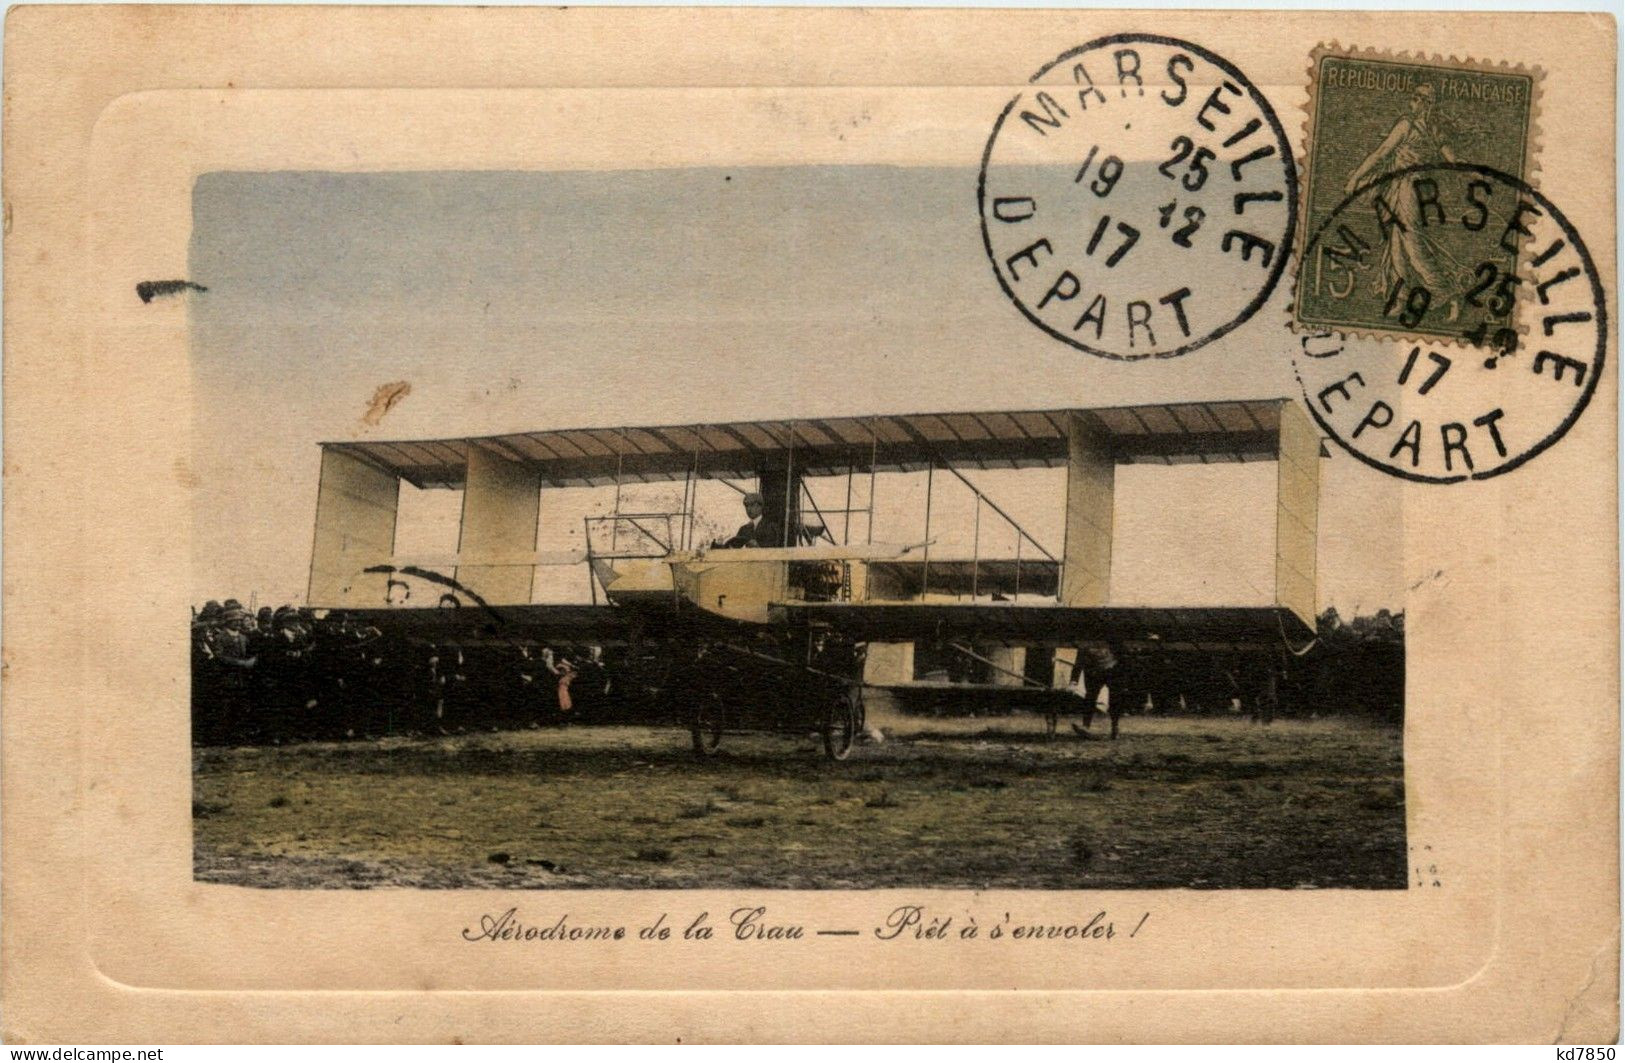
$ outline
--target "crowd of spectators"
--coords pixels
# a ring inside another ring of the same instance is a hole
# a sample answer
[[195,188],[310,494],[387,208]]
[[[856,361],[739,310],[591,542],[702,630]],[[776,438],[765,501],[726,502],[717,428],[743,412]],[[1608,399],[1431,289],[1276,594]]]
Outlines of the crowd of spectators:
[[[656,686],[634,680],[649,670],[626,658],[612,666],[598,646],[547,646],[515,639],[434,640],[402,630],[387,633],[362,618],[287,606],[249,611],[233,598],[197,609],[192,622],[192,716],[194,741],[200,744],[362,738],[545,726],[580,720],[670,722],[671,706],[654,695]],[[1122,654],[1112,694],[1130,712],[1207,715],[1245,712],[1258,718],[1354,715],[1392,723],[1403,719],[1405,672],[1404,616],[1384,611],[1345,622],[1330,608],[1319,617],[1317,639],[1300,653],[1230,655],[1163,650]],[[611,691],[616,681],[629,689]]]
[[1243,714],[1265,723],[1275,718],[1360,717],[1376,722],[1395,723],[1403,721],[1405,681],[1404,615],[1385,610],[1345,622],[1333,608],[1318,616],[1316,637],[1305,647],[1295,648],[1284,642],[1270,650],[1247,653],[1157,650],[1122,654],[1120,683],[1131,703],[1127,711],[1163,714]]
[[439,643],[402,632],[387,634],[364,619],[288,606],[245,609],[238,600],[209,601],[192,617],[192,739],[199,744],[353,738],[551,725],[594,716],[603,708],[609,681],[598,647],[549,648],[512,640]]
[[1306,708],[1303,714],[1359,716],[1394,724],[1403,720],[1406,670],[1405,615],[1384,609],[1346,621],[1330,607],[1318,617],[1316,642],[1306,654],[1291,661],[1287,673],[1298,702]]

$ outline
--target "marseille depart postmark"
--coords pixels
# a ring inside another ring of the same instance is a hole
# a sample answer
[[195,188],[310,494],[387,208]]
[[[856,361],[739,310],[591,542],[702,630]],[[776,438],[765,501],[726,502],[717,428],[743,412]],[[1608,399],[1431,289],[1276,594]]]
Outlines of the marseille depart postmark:
[[[1342,335],[1331,329],[1305,334],[1295,346],[1295,366],[1308,408],[1324,430],[1356,458],[1411,481],[1444,483],[1492,477],[1518,467],[1559,440],[1584,411],[1602,374],[1608,334],[1605,293],[1596,267],[1576,228],[1551,201],[1524,181],[1486,166],[1457,163],[1401,169],[1366,183],[1340,201],[1308,236],[1305,259],[1357,260],[1362,249],[1382,245],[1384,214],[1371,206],[1402,195],[1411,201],[1416,231],[1453,249],[1473,283],[1453,296],[1457,304],[1450,335],[1467,343]],[[1425,284],[1411,279],[1388,312],[1402,329],[1417,330],[1440,300]],[[1525,324],[1522,331],[1508,325],[1514,314]],[[1522,267],[1513,271],[1521,247]]]
[[1000,114],[985,149],[978,194],[984,243],[998,281],[1017,308],[1044,332],[1080,350],[1116,360],[1182,355],[1227,334],[1260,310],[1279,280],[1292,247],[1297,214],[1297,179],[1290,146],[1271,104],[1230,61],[1189,42],[1148,34],[1124,34],[1099,39],[1067,52],[1040,70]]
[[[1493,268],[1498,277],[1517,276],[1520,247],[1514,242],[1503,249],[1479,247],[1470,231],[1430,224],[1429,178],[1416,168],[1457,162],[1487,166],[1521,181],[1531,181],[1539,70],[1461,60],[1430,60],[1322,46],[1311,54],[1302,238],[1320,231],[1335,211],[1366,224],[1376,238],[1345,249],[1338,240],[1326,239],[1299,260],[1293,321],[1301,328],[1398,337],[1459,340],[1474,323],[1465,303],[1484,278],[1478,267]],[[1497,327],[1510,326],[1510,303],[1497,314]],[[1363,187],[1373,192],[1345,205],[1346,198]],[[1411,178],[1389,177],[1408,170]]]

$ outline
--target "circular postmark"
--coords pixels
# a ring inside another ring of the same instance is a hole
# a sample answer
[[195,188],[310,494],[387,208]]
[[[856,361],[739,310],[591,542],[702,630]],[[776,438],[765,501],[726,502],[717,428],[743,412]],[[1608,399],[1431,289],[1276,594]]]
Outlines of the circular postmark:
[[984,245],[1001,288],[1024,315],[1046,333],[1084,352],[1115,359],[1170,357],[1190,352],[1232,331],[1259,310],[1277,285],[1292,248],[1298,196],[1297,176],[1285,132],[1267,100],[1232,63],[1196,44],[1152,34],[1121,34],[1098,39],[1067,52],[1040,70],[999,115],[984,152],[977,193]]
[[1306,404],[1323,430],[1359,461],[1406,479],[1439,484],[1489,478],[1515,469],[1558,441],[1584,412],[1603,370],[1609,333],[1605,293],[1594,263],[1575,227],[1547,197],[1520,179],[1488,167],[1462,162],[1399,169],[1354,189],[1309,237],[1303,262],[1322,262],[1342,291],[1368,284],[1397,329],[1453,330],[1459,340],[1396,340],[1322,332],[1302,336],[1293,359]]

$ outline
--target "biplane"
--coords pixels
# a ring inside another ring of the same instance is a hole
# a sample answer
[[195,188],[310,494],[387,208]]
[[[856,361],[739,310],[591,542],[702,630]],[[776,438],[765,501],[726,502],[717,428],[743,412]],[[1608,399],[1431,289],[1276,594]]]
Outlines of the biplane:
[[[1075,688],[1077,653],[1093,645],[1268,653],[1314,635],[1320,436],[1291,399],[1077,409],[958,412],[634,427],[552,429],[475,438],[323,443],[308,604],[416,638],[447,644],[497,640],[558,653],[589,646],[619,674],[622,688],[649,691],[685,720],[696,752],[714,752],[726,731],[764,729],[819,736],[828,757],[844,758],[864,728],[866,699],[881,695],[904,707],[964,696],[1042,711],[1052,733],[1058,715],[1092,711]],[[1123,464],[1276,462],[1274,581],[1269,600],[1228,607],[1126,604],[1110,600],[1117,467]],[[401,484],[463,492],[457,552],[438,560],[395,556]],[[1064,468],[1064,541],[1054,550],[1030,535],[986,488],[1000,469]],[[700,484],[711,479],[757,494],[780,541],[730,550],[705,540],[696,512]],[[615,487],[611,512],[582,516],[582,550],[539,553],[538,522],[557,488]],[[924,473],[924,528],[908,543],[874,541],[876,476],[893,472]],[[946,550],[932,538],[932,485],[952,480],[975,496],[972,549]],[[575,565],[586,584],[582,602],[533,602],[539,571]],[[622,505],[622,485],[668,482],[679,501],[659,512]],[[974,664],[948,679],[917,675],[915,650]],[[983,522],[1014,529],[1014,556],[984,556]]]

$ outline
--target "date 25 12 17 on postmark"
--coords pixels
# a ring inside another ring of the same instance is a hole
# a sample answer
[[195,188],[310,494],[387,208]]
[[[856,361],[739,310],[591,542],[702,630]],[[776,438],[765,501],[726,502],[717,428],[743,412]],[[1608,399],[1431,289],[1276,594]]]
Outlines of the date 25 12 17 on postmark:
[[1079,350],[1111,359],[1165,358],[1190,352],[1235,329],[1258,311],[1278,283],[1291,250],[1297,216],[1297,178],[1289,143],[1270,103],[1231,62],[1192,43],[1149,34],[1122,34],[1093,41],[1067,52],[1039,71],[998,117],[985,150],[978,191],[984,245],[999,283],[1016,307],[1039,329]]
[[[1345,336],[1329,331],[1303,335],[1294,363],[1308,409],[1328,435],[1361,461],[1402,478],[1435,484],[1483,479],[1514,470],[1561,439],[1584,411],[1601,378],[1610,334],[1605,293],[1598,270],[1580,234],[1557,206],[1529,184],[1487,166],[1454,163],[1406,168],[1383,176],[1368,191],[1381,197],[1396,187],[1420,188],[1438,205],[1433,227],[1472,250],[1483,279],[1463,300],[1478,311],[1521,308],[1527,335],[1505,326],[1489,338],[1485,321],[1468,338],[1472,346]],[[1309,237],[1306,247],[1310,261],[1332,240],[1375,240],[1374,222],[1356,211],[1364,192],[1349,196]],[[1499,254],[1512,254],[1526,247],[1527,268],[1520,274],[1504,272]],[[1418,299],[1415,320],[1423,319],[1427,301]]]
[[[1512,298],[1505,279],[1518,277],[1520,248],[1515,240],[1502,245],[1471,225],[1448,225],[1437,177],[1424,168],[1457,164],[1484,166],[1522,182],[1530,182],[1537,71],[1464,61],[1430,61],[1322,47],[1312,54],[1303,237],[1321,236],[1303,252],[1294,302],[1294,321],[1301,328],[1486,344],[1470,335],[1475,328],[1487,328],[1490,335],[1512,326]],[[1342,229],[1323,230],[1336,214]]]

